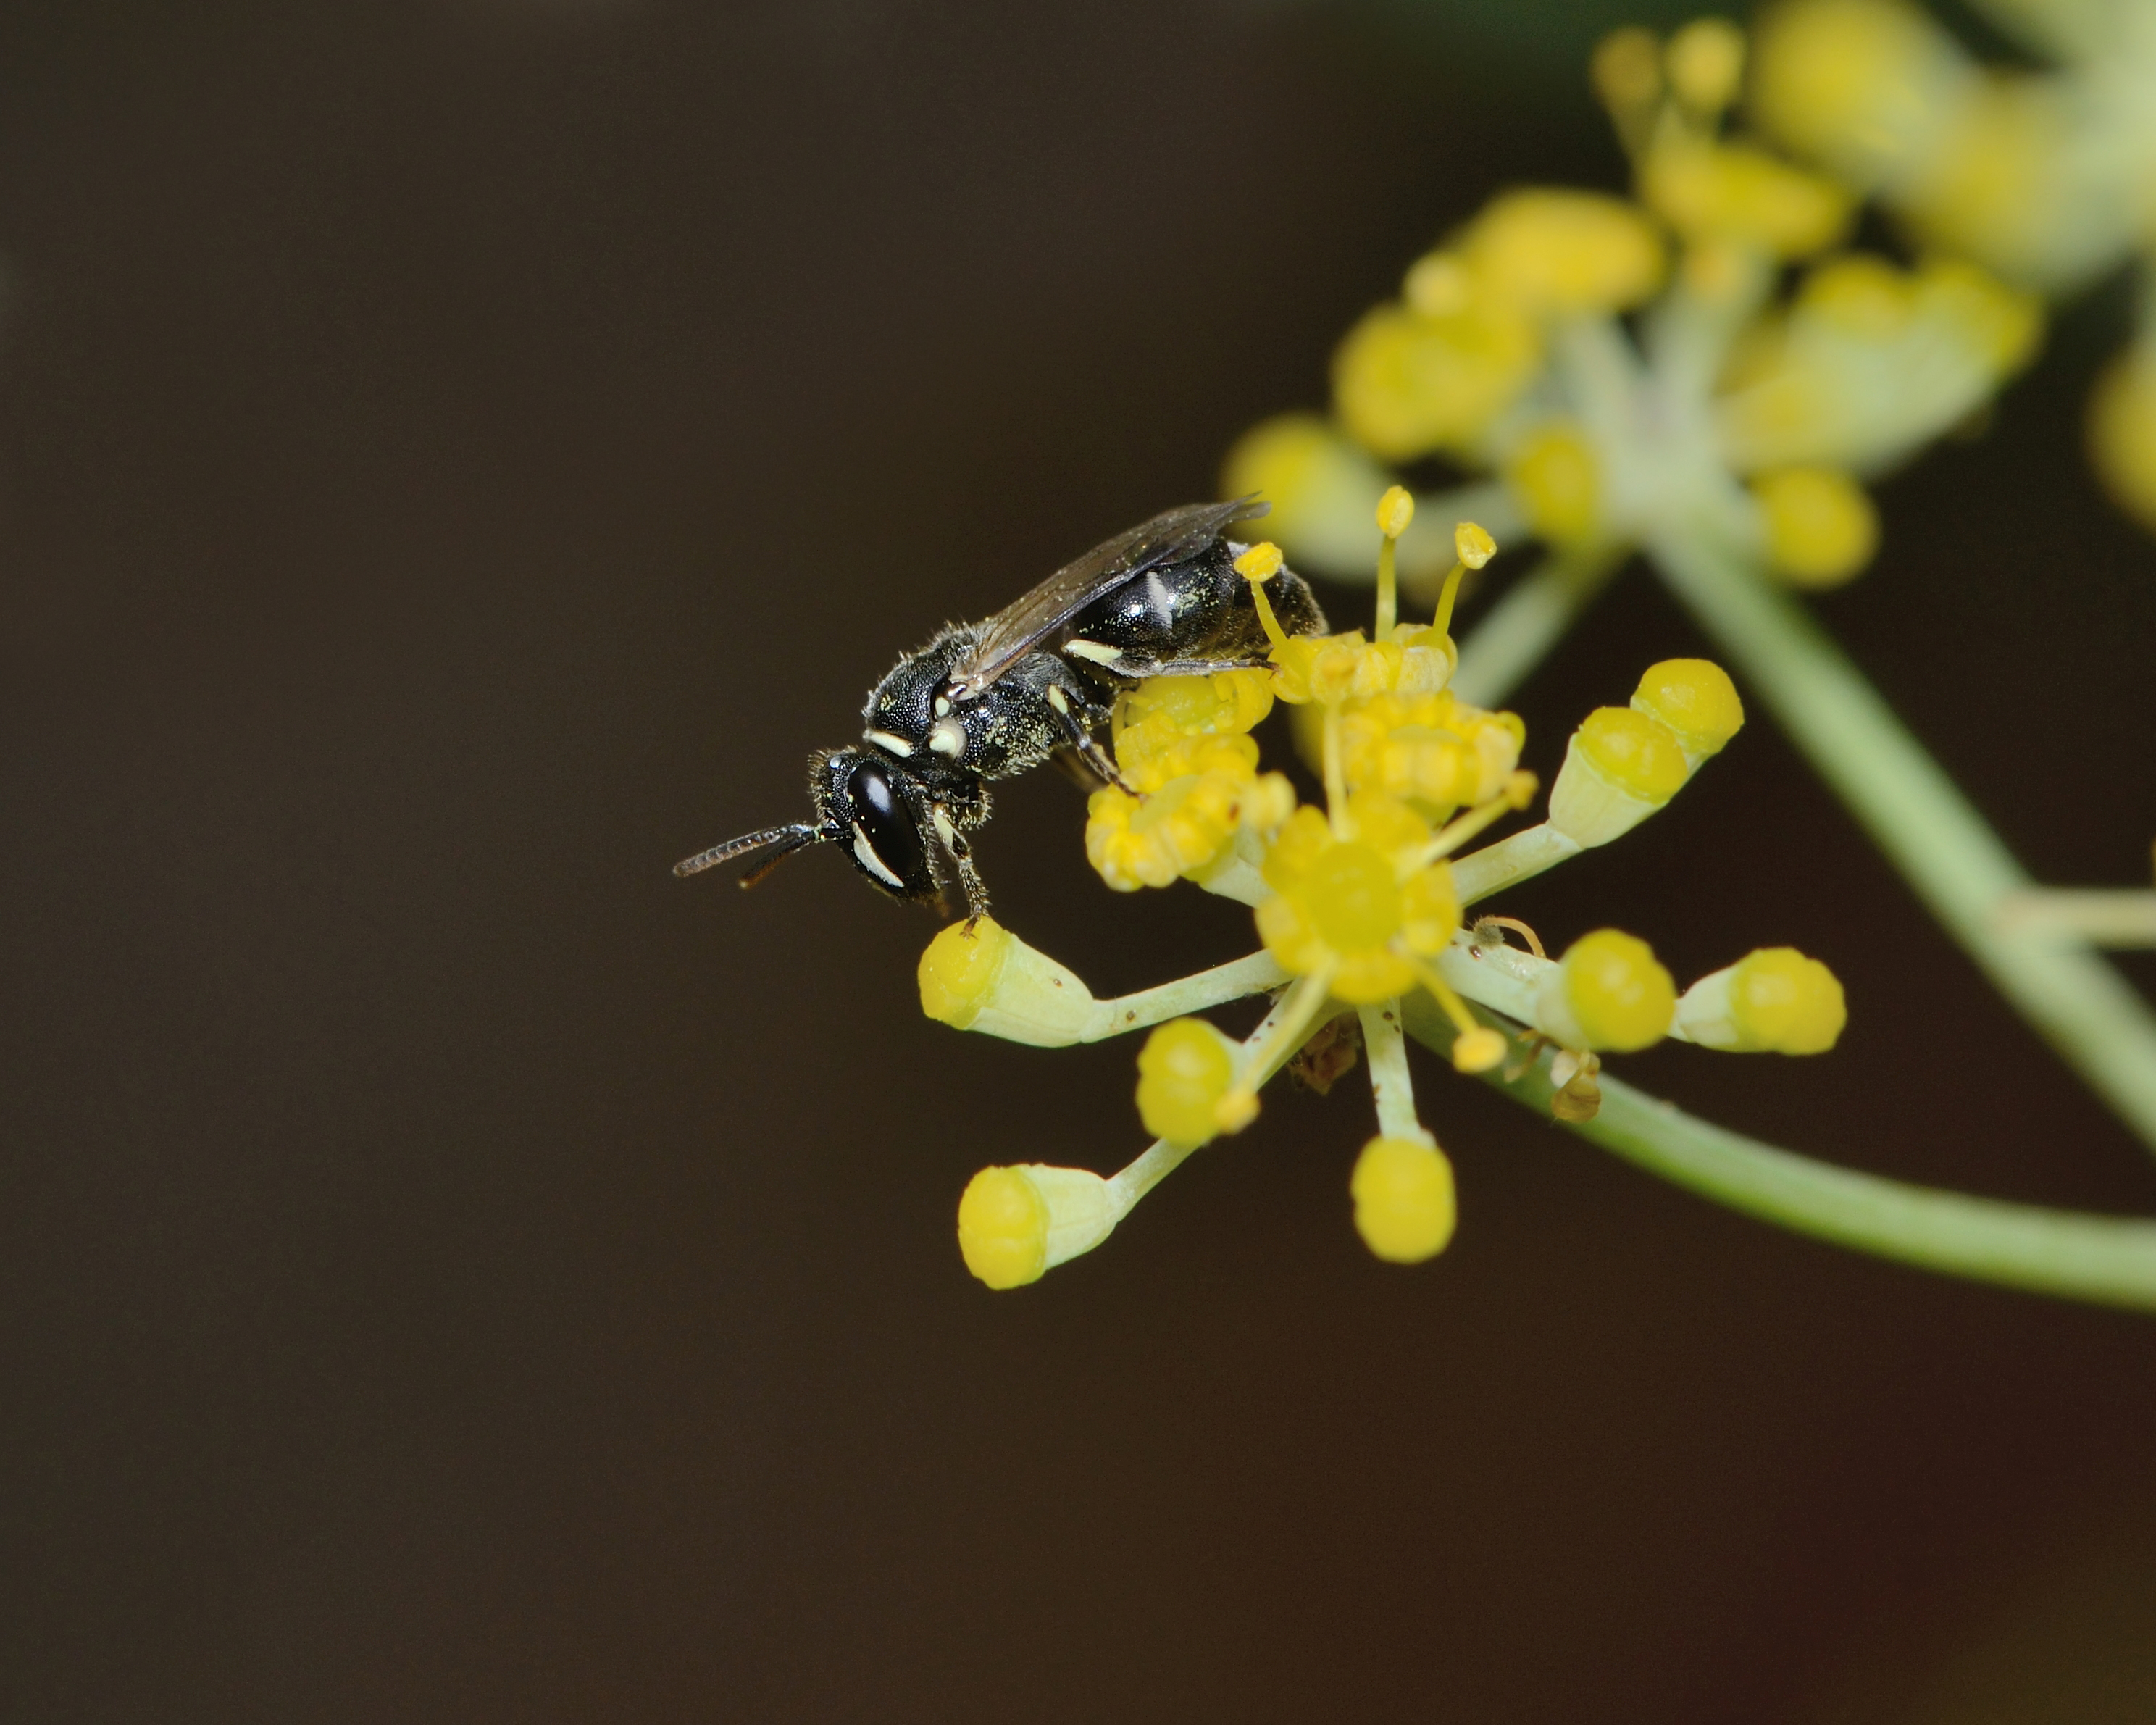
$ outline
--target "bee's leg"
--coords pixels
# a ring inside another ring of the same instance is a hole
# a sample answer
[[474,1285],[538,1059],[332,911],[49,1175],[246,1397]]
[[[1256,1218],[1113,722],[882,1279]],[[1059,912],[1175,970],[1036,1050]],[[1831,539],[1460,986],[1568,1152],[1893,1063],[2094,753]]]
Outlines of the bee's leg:
[[956,826],[947,807],[940,803],[932,805],[932,819],[937,834],[957,869],[968,911],[967,927],[968,932],[989,911],[988,895],[973,860],[969,841]]
[[1050,683],[1044,691],[1044,699],[1065,734],[1066,741],[1090,771],[1103,781],[1133,796],[1139,795],[1123,778],[1113,758],[1101,747],[1064,688]]

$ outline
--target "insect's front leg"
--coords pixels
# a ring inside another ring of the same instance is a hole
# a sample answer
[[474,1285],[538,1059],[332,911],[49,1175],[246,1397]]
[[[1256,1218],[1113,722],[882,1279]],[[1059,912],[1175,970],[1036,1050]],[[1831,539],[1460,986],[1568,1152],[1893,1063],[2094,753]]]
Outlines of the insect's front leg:
[[1105,782],[1134,797],[1141,795],[1123,778],[1115,761],[1095,737],[1084,708],[1061,683],[1050,683],[1043,691],[1044,701],[1056,719],[1068,742],[1091,770]]
[[959,829],[949,807],[940,801],[931,804],[931,819],[937,837],[956,867],[968,911],[968,925],[969,931],[989,911],[988,894],[973,861],[969,840]]

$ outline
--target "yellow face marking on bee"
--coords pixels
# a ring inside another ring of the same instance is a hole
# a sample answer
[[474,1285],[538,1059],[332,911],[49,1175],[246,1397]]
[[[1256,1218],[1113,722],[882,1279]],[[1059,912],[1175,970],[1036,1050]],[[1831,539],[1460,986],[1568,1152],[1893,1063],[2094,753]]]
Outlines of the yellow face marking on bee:
[[932,752],[956,760],[963,755],[967,746],[967,736],[963,725],[954,718],[947,716],[938,720],[931,732],[927,744]]
[[1098,664],[1109,665],[1118,661],[1123,655],[1123,649],[1084,639],[1073,639],[1065,643],[1064,651]]
[[852,825],[854,854],[875,876],[894,888],[903,889],[905,882],[889,868],[875,853],[860,824],[857,822]]
[[914,753],[914,746],[904,738],[888,732],[879,730],[870,730],[864,732],[864,740],[891,753],[901,757],[910,757]]
[[939,838],[947,847],[957,849],[957,837],[954,827],[944,809],[939,804],[932,807],[931,814],[932,824]]
[[948,697],[939,696],[935,699],[934,708],[935,716],[939,718],[947,716],[951,712],[952,704]]
[[1069,710],[1068,700],[1061,688],[1051,685],[1045,691],[1045,698],[1053,709],[1059,714],[1066,714]]

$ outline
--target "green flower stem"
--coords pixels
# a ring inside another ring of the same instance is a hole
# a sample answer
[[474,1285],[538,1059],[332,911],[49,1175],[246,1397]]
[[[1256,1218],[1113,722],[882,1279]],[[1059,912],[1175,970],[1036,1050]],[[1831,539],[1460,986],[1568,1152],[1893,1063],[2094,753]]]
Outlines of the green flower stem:
[[1401,1020],[1402,1002],[1396,1000],[1358,1008],[1380,1132],[1385,1137],[1419,1142],[1435,1142],[1417,1117]]
[[1276,988],[1291,979],[1269,952],[1261,950],[1245,957],[1143,991],[1098,1003],[1081,1040],[1088,1043],[1105,1040]]
[[[1768,1145],[1702,1121],[1611,1077],[1605,1069],[1599,1079],[1603,1102],[1595,1120],[1568,1129],[1673,1183],[1748,1215],[1857,1250],[1924,1269],[2040,1293],[2156,1312],[2156,1222],[2068,1212],[1998,1201],[1895,1181],[1835,1166]],[[1455,1031],[1428,999],[1413,996],[1404,1004],[1407,1031],[1440,1055],[1449,1053]],[[1506,1095],[1547,1117],[1552,1093],[1548,1050],[1517,1082],[1505,1084],[1500,1071],[1486,1075]]]
[[1772,708],[1788,732],[1936,915],[2021,1013],[2151,1146],[2156,1147],[2156,1014],[2109,966],[2061,930],[2001,916],[2003,907],[2032,883],[1979,814],[1852,664],[1805,613],[1703,534],[1675,531],[1656,540],[1650,552],[1670,585]]
[[1623,562],[1630,547],[1599,546],[1553,554],[1513,582],[1466,637],[1450,687],[1460,699],[1477,706],[1495,707],[1542,661]]
[[1999,906],[1999,920],[2004,928],[2030,927],[2068,934],[2092,945],[2117,948],[2156,948],[2156,891],[2128,889],[2036,889],[2009,896]]
[[1511,834],[1492,845],[1452,862],[1454,887],[1463,906],[1477,901],[1579,855],[1582,846],[1545,822]]
[[1164,1138],[1156,1140],[1142,1154],[1106,1182],[1110,1225],[1119,1223],[1152,1188],[1159,1183],[1199,1147],[1193,1145],[1177,1145]]

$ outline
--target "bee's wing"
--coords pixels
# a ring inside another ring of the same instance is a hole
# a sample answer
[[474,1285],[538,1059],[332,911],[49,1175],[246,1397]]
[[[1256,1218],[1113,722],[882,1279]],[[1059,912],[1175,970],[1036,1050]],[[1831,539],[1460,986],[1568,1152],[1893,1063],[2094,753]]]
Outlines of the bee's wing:
[[1227,502],[1191,505],[1168,511],[1109,540],[1061,569],[988,622],[976,646],[953,670],[951,687],[955,695],[975,693],[992,683],[1038,642],[1096,598],[1149,569],[1187,560],[1203,552],[1233,522],[1265,515],[1270,506],[1253,495]]

